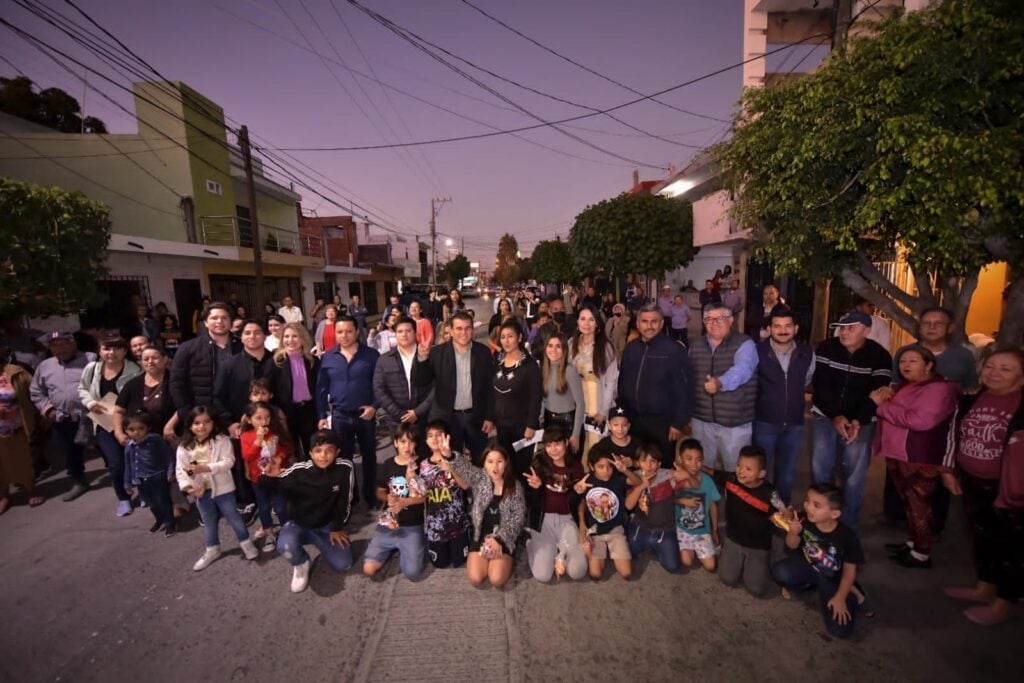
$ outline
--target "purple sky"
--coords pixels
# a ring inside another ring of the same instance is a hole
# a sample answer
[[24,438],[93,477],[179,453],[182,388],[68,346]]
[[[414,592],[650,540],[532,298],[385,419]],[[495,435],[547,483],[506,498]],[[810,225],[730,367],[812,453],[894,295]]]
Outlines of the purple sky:
[[[390,101],[376,84],[358,78],[362,91],[347,71],[331,64],[336,80],[317,56],[229,15],[223,8],[305,47],[304,39],[279,7],[284,7],[319,53],[369,74],[360,49],[383,82],[502,129],[532,124],[533,120],[417,51],[344,0],[332,0],[357,41],[358,49],[328,0],[304,0],[316,23],[297,0],[226,0],[79,0],[78,4],[170,79],[184,81],[224,107],[227,114],[276,147],[354,146],[465,135],[492,130],[390,91]],[[438,231],[459,240],[464,237],[469,258],[492,264],[498,238],[505,230],[516,234],[526,254],[538,240],[567,235],[573,219],[585,206],[628,189],[635,165],[594,150],[549,128],[522,134],[527,139],[585,159],[571,158],[508,136],[400,150],[293,153],[335,182],[334,192],[375,209],[371,220],[411,234],[427,235],[431,196],[452,196],[438,219]],[[645,94],[666,88],[741,60],[742,2],[697,0],[576,0],[473,1],[478,6],[535,39]],[[367,6],[426,39],[510,79],[595,108],[607,108],[637,96],[562,61],[495,24],[458,0],[363,0]],[[685,165],[694,150],[647,137],[600,115],[565,129],[619,155],[663,167]],[[646,131],[698,146],[719,138],[725,125],[646,102],[617,111],[615,115]],[[726,119],[740,92],[739,68],[663,97],[675,106]],[[42,86],[56,85],[81,98],[81,84],[2,28],[0,53]],[[501,93],[547,120],[585,113],[584,109],[553,101],[473,72]],[[8,0],[0,0],[4,17],[79,57],[86,53]],[[134,121],[90,92],[86,112],[103,118],[114,133],[134,130]],[[299,187],[306,206],[323,215],[342,212]],[[130,107],[130,97],[101,82],[100,87]],[[662,178],[666,171],[640,167],[642,179]],[[53,0],[49,4],[81,21],[68,5]],[[0,60],[0,75],[14,75],[12,65]]]

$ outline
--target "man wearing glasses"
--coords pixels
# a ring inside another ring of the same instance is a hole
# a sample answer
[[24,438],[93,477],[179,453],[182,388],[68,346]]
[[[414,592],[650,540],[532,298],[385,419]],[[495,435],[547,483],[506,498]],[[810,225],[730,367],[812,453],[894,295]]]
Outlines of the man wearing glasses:
[[741,447],[751,444],[757,394],[757,376],[758,356],[755,344],[748,336],[732,330],[734,317],[731,309],[719,301],[705,306],[702,320],[707,332],[690,349],[696,383],[693,429],[693,436],[701,441],[704,448],[705,462],[714,468],[719,457],[723,469],[734,472]]

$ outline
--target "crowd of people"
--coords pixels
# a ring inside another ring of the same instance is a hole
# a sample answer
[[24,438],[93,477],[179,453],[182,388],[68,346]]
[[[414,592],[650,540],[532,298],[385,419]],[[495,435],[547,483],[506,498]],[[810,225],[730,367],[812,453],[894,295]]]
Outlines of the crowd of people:
[[[780,585],[784,593],[814,588],[827,631],[849,637],[858,616],[870,610],[860,575],[866,557],[858,537],[870,458],[886,458],[886,516],[906,519],[907,538],[885,546],[892,563],[909,570],[928,569],[953,496],[963,499],[974,550],[977,584],[945,589],[948,597],[977,603],[964,616],[981,625],[1006,620],[1024,585],[1024,354],[1019,348],[992,349],[980,360],[953,340],[953,314],[939,307],[922,312],[916,342],[891,353],[871,336],[878,319],[857,308],[841,317],[832,335],[814,348],[799,340],[795,316],[769,284],[747,314],[746,334],[738,328],[741,299],[701,294],[700,337],[689,338],[690,309],[670,290],[650,301],[636,288],[621,303],[588,287],[545,296],[531,289],[497,293],[489,320],[478,321],[457,292],[403,305],[394,296],[375,326],[356,296],[348,304],[319,302],[307,318],[288,296],[253,317],[235,302],[208,301],[194,322],[195,338],[168,343],[142,309],[131,337],[118,330],[101,334],[97,353],[81,349],[71,331],[46,334],[47,358],[26,366],[16,334],[0,338],[0,514],[11,505],[11,485],[21,488],[30,507],[44,503],[35,484],[50,436],[62,454],[72,486],[62,499],[72,501],[92,489],[84,471],[87,447],[102,454],[121,518],[143,503],[154,516],[151,532],[172,536],[193,506],[202,524],[203,552],[192,568],[199,572],[221,557],[220,518],[226,519],[247,560],[277,551],[292,568],[291,591],[306,589],[311,563],[305,547],[314,544],[332,570],[345,571],[354,564],[348,528],[354,505],[362,504],[377,521],[360,568],[372,577],[395,554],[402,574],[416,580],[426,567],[465,567],[471,584],[501,587],[512,577],[516,552],[524,552],[536,580],[602,578],[609,558],[617,575],[630,579],[634,559],[649,551],[669,573],[697,565],[757,597]],[[793,487],[808,428],[812,484],[798,501]],[[378,430],[385,423],[396,454],[378,463]],[[776,535],[789,551],[781,560],[771,550]],[[475,324],[489,330],[486,344],[474,340]]]

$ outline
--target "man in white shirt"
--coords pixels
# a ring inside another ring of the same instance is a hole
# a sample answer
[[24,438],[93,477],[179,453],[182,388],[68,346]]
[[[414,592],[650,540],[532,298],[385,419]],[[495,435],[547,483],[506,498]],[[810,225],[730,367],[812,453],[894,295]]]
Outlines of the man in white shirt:
[[291,296],[285,296],[282,300],[282,305],[277,312],[284,319],[286,323],[303,323],[304,317],[301,309],[295,305]]
[[[416,327],[415,322],[409,318],[401,317],[395,324],[396,347],[382,354],[375,367],[373,379],[374,396],[380,403],[380,408],[394,425],[401,423],[419,423],[422,430],[427,421],[433,398],[433,383],[425,386],[417,386],[412,377],[412,368],[417,352]],[[421,439],[421,445],[425,447],[425,440]]]

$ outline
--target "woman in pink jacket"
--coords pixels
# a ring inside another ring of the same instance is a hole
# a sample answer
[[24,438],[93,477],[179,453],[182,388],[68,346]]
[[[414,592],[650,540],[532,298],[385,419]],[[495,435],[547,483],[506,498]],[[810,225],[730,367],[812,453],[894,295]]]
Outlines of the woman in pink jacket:
[[942,465],[951,420],[956,408],[958,392],[957,386],[935,375],[936,359],[932,352],[922,346],[909,346],[900,351],[896,360],[903,382],[894,392],[889,386],[876,390],[869,396],[877,405],[878,425],[874,441],[874,454],[885,456],[889,476],[895,485],[905,507],[909,538],[907,542],[886,545],[891,561],[908,568],[931,568],[930,554],[934,536],[933,500],[944,472],[949,472]]

